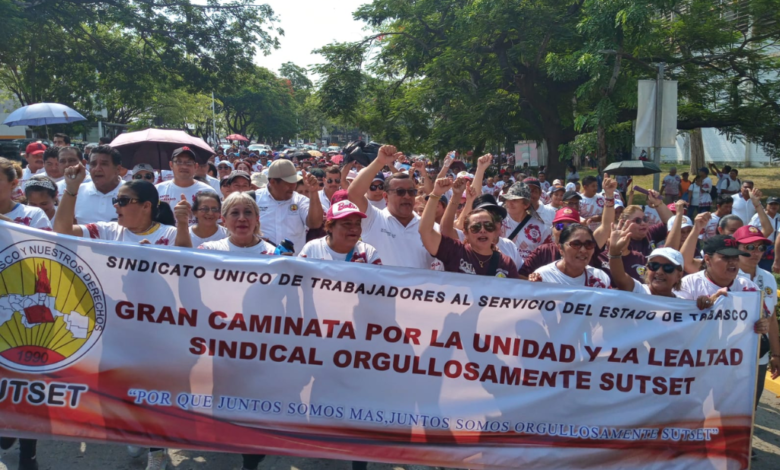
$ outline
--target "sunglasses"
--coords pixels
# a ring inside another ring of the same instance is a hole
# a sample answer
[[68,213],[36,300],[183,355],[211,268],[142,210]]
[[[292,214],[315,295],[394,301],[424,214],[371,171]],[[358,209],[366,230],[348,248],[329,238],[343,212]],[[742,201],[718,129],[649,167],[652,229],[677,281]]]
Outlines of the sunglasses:
[[127,196],[119,196],[121,197],[112,198],[112,201],[113,205],[116,205],[120,207],[124,207],[132,203],[140,203],[140,200],[136,198],[132,198]]
[[638,225],[641,224],[645,223],[645,224],[649,221],[649,217],[645,216],[646,217],[638,217],[627,221],[632,222]]
[[139,180],[143,179],[150,180],[154,180],[155,177],[153,173],[148,173],[142,174],[138,173],[140,174],[134,174],[132,178],[135,180]]
[[495,232],[497,228],[495,222],[477,222],[469,227],[469,231],[473,234],[477,234],[484,228],[487,232],[491,233]]
[[416,197],[418,193],[418,189],[396,189],[394,190],[389,190],[386,192],[394,192],[400,197],[405,197],[407,194],[412,197]]
[[372,184],[371,186],[370,184],[370,190],[373,191],[379,190],[383,190],[384,186],[380,184],[381,185],[376,185]]
[[752,251],[765,252],[767,248],[767,244],[750,244],[748,245],[744,245],[744,251]]
[[221,212],[220,208],[216,207],[208,208],[210,207],[198,207],[197,212],[205,214],[209,212],[209,211],[213,213],[218,214]]
[[197,163],[193,161],[189,160],[173,160],[172,162],[174,165],[186,167],[193,167],[198,164]]
[[655,272],[659,270],[659,269],[663,269],[664,273],[670,274],[676,270],[680,269],[682,268],[671,263],[662,264],[658,262],[648,262],[646,266],[650,271]]
[[553,225],[556,230],[561,231],[563,230],[571,224],[572,223],[556,223]]
[[341,179],[332,179],[328,178],[327,181],[328,184],[333,184],[334,182],[338,184],[342,183],[341,182]]
[[579,250],[584,247],[587,250],[591,250],[595,249],[596,245],[595,241],[589,240],[583,242],[579,240],[575,240],[573,241],[567,242],[568,245],[576,250]]

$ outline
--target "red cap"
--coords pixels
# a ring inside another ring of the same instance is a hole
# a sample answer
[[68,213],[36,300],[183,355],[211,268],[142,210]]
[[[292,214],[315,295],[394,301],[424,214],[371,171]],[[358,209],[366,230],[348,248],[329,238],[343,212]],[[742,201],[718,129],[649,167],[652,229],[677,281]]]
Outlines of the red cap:
[[[676,205],[675,203],[671,203],[667,205],[667,207],[671,212],[676,214]],[[687,208],[684,212],[684,214],[687,213]]]
[[27,145],[26,149],[26,153],[30,155],[43,154],[47,148],[44,144],[38,142],[34,142]]
[[558,210],[554,219],[553,223],[569,222],[576,223],[580,223],[580,216],[577,210],[567,207],[565,207]]
[[348,191],[346,190],[341,189],[336,191],[331,198],[331,204],[334,204],[343,201],[348,200]]
[[756,227],[749,225],[745,225],[738,229],[733,235],[734,239],[739,243],[744,244],[759,242],[764,242],[768,244],[772,243],[770,240],[763,236],[762,232]]

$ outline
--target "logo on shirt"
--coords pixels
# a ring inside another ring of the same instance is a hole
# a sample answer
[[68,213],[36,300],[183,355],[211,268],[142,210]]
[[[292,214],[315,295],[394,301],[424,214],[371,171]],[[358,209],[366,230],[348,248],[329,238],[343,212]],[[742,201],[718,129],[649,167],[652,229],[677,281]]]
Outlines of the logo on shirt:
[[768,288],[765,288],[765,294],[767,297],[771,297],[773,294],[773,289],[769,288],[771,287],[766,287]]
[[460,260],[460,265],[459,267],[462,272],[469,274],[476,274],[472,264],[467,261],[463,259]]
[[0,287],[0,347],[0,367],[21,372],[44,373],[65,369],[78,361],[99,341],[106,324],[106,304],[100,282],[93,270],[74,252],[56,243],[40,240],[26,240],[8,247],[1,252],[0,275],[6,280]]
[[632,266],[632,267],[640,277],[645,275],[646,271],[646,267],[642,265],[638,264],[636,264]]
[[495,277],[502,278],[507,278],[509,273],[508,272],[508,271],[500,269],[497,269],[497,272]]
[[534,243],[539,243],[541,240],[541,231],[538,225],[533,224],[529,224],[524,230],[527,239]]
[[384,233],[387,235],[393,237],[391,238],[396,238],[396,234],[393,233],[388,230],[387,230],[383,228],[383,229],[380,230],[380,232]]
[[31,217],[16,217],[14,221],[15,223],[27,226],[31,226],[30,225],[32,221]]
[[597,198],[596,201],[596,203],[598,206],[603,208],[605,203],[605,200],[601,198]]
[[291,204],[289,207],[290,212],[296,212],[298,209],[298,205],[296,204]]
[[586,284],[588,287],[592,287],[605,288],[606,286],[601,279],[596,276],[589,276]]

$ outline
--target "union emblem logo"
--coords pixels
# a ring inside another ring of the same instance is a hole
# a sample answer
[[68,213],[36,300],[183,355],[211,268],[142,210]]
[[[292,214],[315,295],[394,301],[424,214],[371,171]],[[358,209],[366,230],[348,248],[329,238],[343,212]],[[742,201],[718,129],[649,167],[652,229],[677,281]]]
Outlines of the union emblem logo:
[[106,323],[106,306],[101,285],[92,269],[75,253],[55,243],[38,240],[28,240],[12,245],[0,252],[0,366],[22,372],[50,372],[66,368],[80,359],[98,342]]

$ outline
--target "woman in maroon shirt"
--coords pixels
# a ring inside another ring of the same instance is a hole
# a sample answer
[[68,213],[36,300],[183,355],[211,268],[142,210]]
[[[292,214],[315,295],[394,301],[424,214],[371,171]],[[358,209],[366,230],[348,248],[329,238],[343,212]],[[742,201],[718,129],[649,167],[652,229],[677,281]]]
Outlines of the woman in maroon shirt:
[[442,235],[434,227],[436,208],[442,195],[452,187],[452,181],[447,178],[439,178],[427,202],[421,219],[419,223],[419,231],[423,244],[428,252],[443,263],[445,271],[510,278],[518,278],[517,268],[512,260],[498,251],[496,247],[499,235],[498,231],[500,222],[496,221],[491,213],[486,210],[474,210],[468,216],[464,227],[465,243]]

